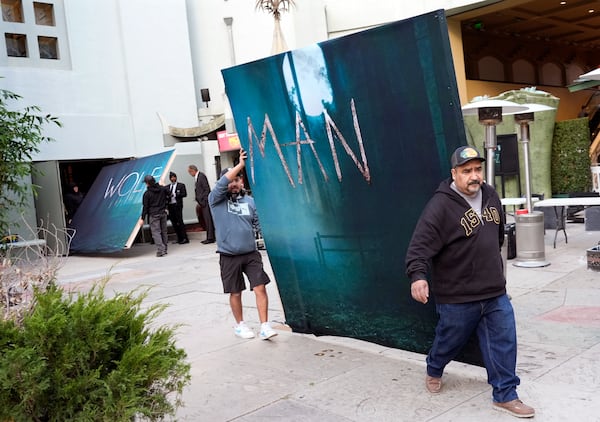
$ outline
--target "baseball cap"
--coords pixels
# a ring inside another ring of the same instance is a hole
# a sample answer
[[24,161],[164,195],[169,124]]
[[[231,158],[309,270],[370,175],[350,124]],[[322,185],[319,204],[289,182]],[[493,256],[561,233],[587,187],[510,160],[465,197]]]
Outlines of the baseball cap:
[[[232,169],[232,167],[228,167],[230,168],[226,168],[221,171],[219,178],[223,177],[226,173]],[[243,177],[242,174],[242,172],[238,172],[236,176],[237,177]]]
[[469,161],[476,159],[482,162],[486,160],[479,154],[479,153],[476,149],[470,146],[461,146],[455,150],[451,157],[451,164],[452,168],[463,165]]

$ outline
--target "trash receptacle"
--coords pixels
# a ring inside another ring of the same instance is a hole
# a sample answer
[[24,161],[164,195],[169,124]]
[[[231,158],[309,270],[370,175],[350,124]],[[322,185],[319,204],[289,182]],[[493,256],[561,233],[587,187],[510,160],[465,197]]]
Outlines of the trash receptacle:
[[513,265],[519,267],[540,267],[550,265],[545,259],[544,228],[544,213],[537,211],[529,213],[525,209],[524,212],[515,214],[516,232],[516,259]]

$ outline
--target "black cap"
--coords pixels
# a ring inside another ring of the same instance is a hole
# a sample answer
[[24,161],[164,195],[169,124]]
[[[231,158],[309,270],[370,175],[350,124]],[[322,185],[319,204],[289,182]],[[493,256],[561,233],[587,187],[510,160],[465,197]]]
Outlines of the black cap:
[[461,146],[455,150],[451,157],[451,167],[454,168],[462,165],[470,161],[475,159],[481,162],[486,161],[479,153],[476,149],[470,146]]

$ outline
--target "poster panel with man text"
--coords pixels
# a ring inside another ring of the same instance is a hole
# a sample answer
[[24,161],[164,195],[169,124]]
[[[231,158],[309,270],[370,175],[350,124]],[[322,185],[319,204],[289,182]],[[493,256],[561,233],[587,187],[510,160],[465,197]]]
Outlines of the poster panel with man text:
[[[449,156],[456,147],[466,144],[466,140],[444,12],[438,11],[223,70],[227,95],[230,101],[242,147],[248,152],[246,172],[257,206],[269,259],[275,275],[288,324],[298,332],[352,337],[425,354],[432,343],[436,318],[433,302],[423,305],[412,300],[404,263],[406,250],[419,215],[441,180],[450,176]],[[478,363],[478,355],[471,346],[462,360]]]

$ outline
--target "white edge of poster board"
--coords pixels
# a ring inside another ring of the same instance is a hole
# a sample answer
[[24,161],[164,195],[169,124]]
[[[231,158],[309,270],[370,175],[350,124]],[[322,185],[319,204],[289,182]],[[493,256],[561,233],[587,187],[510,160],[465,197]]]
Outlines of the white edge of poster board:
[[[172,149],[172,153],[166,165],[165,166],[158,183],[164,186],[166,185],[168,179],[168,175],[176,155],[176,151]],[[144,221],[140,218],[135,225],[128,239],[125,244],[124,249],[129,249],[132,245],[139,231],[144,225]]]

